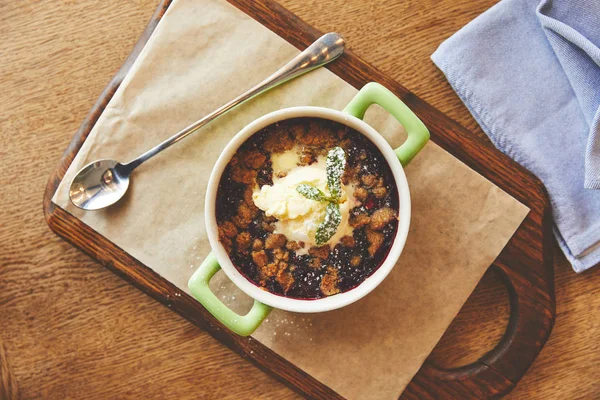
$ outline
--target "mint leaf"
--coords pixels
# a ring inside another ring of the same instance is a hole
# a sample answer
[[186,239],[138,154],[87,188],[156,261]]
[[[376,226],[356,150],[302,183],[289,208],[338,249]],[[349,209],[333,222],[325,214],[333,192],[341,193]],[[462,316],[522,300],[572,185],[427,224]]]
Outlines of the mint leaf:
[[328,196],[312,184],[300,184],[295,188],[300,194],[309,199],[327,203],[325,217],[323,221],[318,227],[315,236],[316,244],[320,246],[324,244],[334,236],[342,220],[339,203],[342,193],[342,187],[341,178],[344,172],[346,161],[346,156],[342,147],[335,147],[329,151],[326,160],[326,171],[327,185],[330,195]]
[[309,199],[317,201],[324,202],[328,201],[329,199],[323,192],[316,187],[312,185],[308,184],[299,184],[296,188],[297,192],[298,192],[305,197]]
[[318,227],[315,235],[316,243],[319,246],[324,244],[335,234],[338,227],[341,222],[342,217],[341,216],[340,208],[338,203],[330,202],[327,206],[324,220]]
[[341,188],[341,178],[344,172],[346,161],[344,150],[338,146],[329,151],[326,160],[326,165],[327,185],[330,193],[333,200],[337,201],[341,196],[342,189]]

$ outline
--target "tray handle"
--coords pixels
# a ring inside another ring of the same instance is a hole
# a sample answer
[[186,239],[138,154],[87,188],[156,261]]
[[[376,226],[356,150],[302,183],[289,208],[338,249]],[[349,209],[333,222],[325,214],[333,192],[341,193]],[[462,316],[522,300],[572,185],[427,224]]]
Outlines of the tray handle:
[[532,287],[530,283],[532,279],[540,279],[533,273],[524,273],[511,264],[503,262],[501,257],[490,269],[498,274],[506,286],[509,295],[510,315],[507,329],[499,343],[489,352],[473,363],[461,367],[450,369],[442,368],[427,360],[400,398],[404,399],[421,398],[474,398],[495,398],[507,393],[515,387],[517,383],[531,365],[551,333],[554,320],[554,300],[548,296],[548,293]]

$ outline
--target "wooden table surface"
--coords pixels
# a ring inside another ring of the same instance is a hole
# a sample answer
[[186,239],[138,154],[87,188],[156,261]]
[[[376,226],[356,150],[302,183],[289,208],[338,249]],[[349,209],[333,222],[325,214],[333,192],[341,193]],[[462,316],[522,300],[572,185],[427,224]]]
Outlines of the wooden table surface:
[[[218,343],[213,338],[154,301],[51,233],[44,222],[41,201],[47,178],[89,109],[130,51],[156,6],[156,0],[79,0],[5,0],[0,2],[0,200],[0,323],[0,399],[18,394],[23,398],[227,398],[296,399],[298,395]],[[495,0],[399,0],[395,1],[333,0],[282,0],[285,6],[322,31],[335,30],[344,34],[353,51],[477,134],[484,135],[429,57],[439,43],[490,6]],[[550,340],[520,385],[507,397],[512,399],[599,398],[600,390],[600,269],[576,275],[557,249],[556,276],[557,321]],[[502,334],[508,319],[508,299],[500,280],[487,273],[432,355],[439,365],[451,367],[470,362],[490,349]]]

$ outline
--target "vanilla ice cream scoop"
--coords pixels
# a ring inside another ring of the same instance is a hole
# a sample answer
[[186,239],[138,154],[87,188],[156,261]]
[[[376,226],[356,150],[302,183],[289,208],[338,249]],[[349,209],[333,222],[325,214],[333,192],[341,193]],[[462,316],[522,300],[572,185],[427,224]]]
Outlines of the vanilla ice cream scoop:
[[[325,215],[326,203],[309,199],[298,193],[297,188],[300,184],[311,184],[327,194],[327,185],[325,163],[325,157],[319,157],[316,163],[306,166],[297,166],[298,154],[297,149],[292,149],[287,152],[271,156],[274,171],[273,186],[265,185],[260,188],[256,187],[253,193],[253,201],[258,208],[264,211],[267,216],[273,216],[278,220],[275,224],[275,232],[285,235],[289,241],[305,242],[304,251],[298,250],[298,254],[306,252],[309,247],[316,245],[315,236],[317,228],[323,220]],[[340,200],[340,211],[342,219],[337,231],[327,243],[334,247],[344,235],[352,235],[353,229],[348,222],[350,210],[353,206],[353,186],[342,186],[342,192]],[[282,172],[287,174],[280,178],[275,177]]]

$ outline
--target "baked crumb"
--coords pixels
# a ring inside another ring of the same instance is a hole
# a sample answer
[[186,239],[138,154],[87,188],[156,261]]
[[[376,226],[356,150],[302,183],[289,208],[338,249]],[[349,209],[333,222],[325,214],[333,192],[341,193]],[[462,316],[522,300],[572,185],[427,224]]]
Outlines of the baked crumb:
[[253,196],[253,191],[251,187],[247,187],[244,191],[243,196],[243,200],[246,205],[252,208],[252,207],[256,207],[254,203]]
[[317,157],[315,153],[307,147],[303,147],[301,151],[299,160],[298,165],[301,166],[310,165],[316,162],[317,161]]
[[277,263],[270,263],[261,268],[261,274],[266,277],[272,277],[276,276],[279,270],[279,264]]
[[330,139],[330,133],[328,129],[326,131],[320,124],[315,121],[310,120],[308,126],[308,135],[306,135],[311,137],[310,144],[319,148],[331,147],[332,146],[327,146]]
[[366,214],[364,213],[358,213],[350,215],[349,224],[354,228],[356,229],[364,226],[370,223],[371,218]]
[[304,129],[298,129],[296,132],[296,140],[299,144],[307,146],[315,146],[318,139],[317,140],[317,135],[315,135],[310,133],[310,128],[306,128]]
[[359,166],[354,167],[350,166],[346,166],[344,173],[342,176],[342,182],[346,185],[348,185],[352,183],[358,183],[358,176]]
[[247,229],[251,221],[252,220],[244,220],[242,219],[237,215],[233,217],[232,218],[231,220],[237,228],[241,230]]
[[298,140],[298,138],[302,136],[306,133],[308,129],[308,125],[306,124],[294,124],[289,127],[289,131],[288,129],[290,135]]
[[282,250],[282,248],[277,248],[273,250],[273,253],[275,260],[280,261],[287,262],[289,259],[289,252]]
[[359,187],[355,189],[354,193],[354,197],[358,200],[362,202],[363,201],[368,197],[368,190],[363,187]]
[[267,158],[267,156],[260,152],[256,150],[247,153],[244,158],[245,165],[253,169],[259,169],[265,162]]
[[382,233],[368,229],[366,231],[366,236],[369,243],[368,251],[370,256],[373,257],[377,252],[383,243],[384,239],[384,235]]
[[[243,221],[251,222],[255,215],[256,215],[257,211],[254,210],[245,203],[241,203],[238,208],[238,214]],[[256,210],[258,210],[257,207]]]
[[261,227],[264,231],[272,233],[273,231],[274,233],[275,228],[271,223],[264,221],[261,223]]
[[286,242],[286,238],[285,235],[279,234],[271,234],[266,238],[265,243],[265,248],[268,249],[274,249],[279,248],[284,246]]
[[219,235],[219,240],[220,242],[228,253],[232,252],[233,244],[232,240],[228,237],[224,235]]
[[366,186],[367,187],[371,187],[375,184],[377,180],[377,176],[373,174],[365,174],[360,177],[362,184]]
[[289,250],[295,251],[300,249],[301,248],[299,244],[295,241],[288,241],[286,244],[286,248]]
[[282,288],[284,293],[287,293],[294,283],[294,279],[293,275],[289,272],[285,270],[281,269],[277,274],[276,281],[280,284]]
[[252,239],[252,238],[249,232],[245,231],[239,234],[236,238],[236,246],[238,250],[239,251],[243,251],[247,250],[250,246]]
[[327,269],[327,273],[322,277],[320,288],[323,293],[328,296],[341,292],[337,286],[338,280],[338,271],[334,268],[328,265]]
[[379,187],[375,187],[372,191],[375,197],[379,199],[384,198],[387,194],[387,190],[386,188],[382,186],[381,187],[377,186]]
[[330,251],[330,246],[327,244],[324,245],[319,247],[311,247],[308,251],[309,255],[313,257],[319,258],[323,260],[328,258]]
[[376,210],[371,216],[369,224],[369,228],[373,230],[380,230],[384,228],[391,221],[396,217],[396,213],[392,208],[387,207]]
[[231,177],[233,181],[240,183],[248,184],[252,184],[257,174],[255,170],[249,169],[244,168],[236,164],[231,170]]
[[322,260],[316,257],[312,257],[309,262],[309,266],[314,269],[320,269],[322,266]]
[[226,221],[221,224],[219,228],[223,231],[224,235],[228,237],[228,238],[232,238],[236,236],[238,232],[237,228],[236,227],[233,223],[229,221]]
[[294,140],[289,136],[287,132],[280,132],[279,134],[273,135],[268,136],[264,143],[264,149],[272,153],[281,153],[291,149],[294,144]]
[[252,259],[256,265],[260,268],[262,268],[266,266],[268,262],[268,257],[264,250],[259,250],[261,251],[254,251],[251,253]]
[[345,246],[351,248],[355,246],[355,240],[353,236],[345,236],[340,239],[340,243]]
[[252,246],[252,249],[256,251],[262,250],[264,246],[262,240],[258,239],[255,239]]

